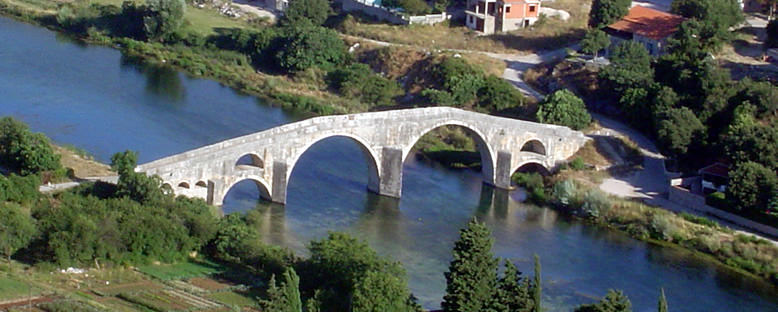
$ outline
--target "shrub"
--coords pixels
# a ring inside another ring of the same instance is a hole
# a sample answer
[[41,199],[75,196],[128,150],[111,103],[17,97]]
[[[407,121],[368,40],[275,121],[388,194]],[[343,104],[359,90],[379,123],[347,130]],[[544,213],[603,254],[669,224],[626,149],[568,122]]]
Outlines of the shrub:
[[706,201],[705,199],[706,204],[716,208],[727,210],[730,206],[730,205],[726,199],[725,194],[720,192],[715,192],[706,196]]
[[461,58],[448,57],[438,64],[432,70],[432,76],[438,85],[440,90],[450,93],[454,106],[463,106],[475,100],[478,92],[484,84],[485,78],[482,71],[469,64]]
[[[720,226],[717,222],[712,220],[705,217],[698,216],[692,215],[688,213],[683,212],[679,214],[683,219],[688,221],[694,223],[707,226],[713,228],[720,228]],[[708,196],[709,199],[713,194],[721,194],[721,198],[723,201],[723,194],[721,193],[714,193]]]
[[553,188],[553,194],[555,199],[557,203],[563,206],[568,207],[574,206],[576,200],[577,192],[577,187],[574,181],[569,179],[562,181],[556,183]]
[[612,207],[612,203],[605,193],[597,189],[589,189],[585,194],[583,199],[583,203],[580,210],[583,216],[591,218],[597,218],[601,216],[606,213]]
[[548,96],[540,103],[537,115],[538,122],[560,125],[569,127],[575,130],[579,130],[588,126],[591,122],[591,117],[587,111],[583,101],[570,91],[565,89],[559,90]]
[[516,172],[512,177],[512,181],[518,185],[524,187],[528,193],[528,197],[532,202],[540,204],[545,203],[547,200],[545,191],[544,186],[543,176],[536,172],[528,173]]
[[304,23],[285,28],[279,39],[278,50],[275,57],[281,68],[291,72],[301,71],[307,68],[316,66],[325,69],[329,69],[341,64],[347,59],[348,55],[343,42],[335,31],[319,26]]
[[348,67],[334,70],[327,75],[327,79],[331,87],[337,90],[341,94],[350,98],[356,98],[364,102],[376,105],[387,106],[394,104],[394,97],[402,94],[402,90],[397,82],[387,79],[376,74],[365,64],[355,63]]
[[143,18],[144,30],[147,37],[157,39],[175,33],[182,24],[186,5],[184,0],[147,0],[147,8],[146,13]]
[[671,214],[667,213],[654,213],[651,217],[650,227],[652,231],[652,237],[655,239],[667,241],[675,241],[677,242],[685,239],[683,229],[678,226],[674,221]]
[[571,169],[578,171],[584,170],[586,167],[586,166],[582,158],[581,157],[577,157],[571,161],[569,165]]
[[426,89],[421,92],[421,96],[430,104],[445,106],[455,106],[455,101],[453,97],[449,92],[433,89]]
[[508,82],[501,78],[492,75],[486,78],[482,88],[478,89],[478,106],[491,111],[497,111],[524,105],[525,101],[524,97],[521,92]]

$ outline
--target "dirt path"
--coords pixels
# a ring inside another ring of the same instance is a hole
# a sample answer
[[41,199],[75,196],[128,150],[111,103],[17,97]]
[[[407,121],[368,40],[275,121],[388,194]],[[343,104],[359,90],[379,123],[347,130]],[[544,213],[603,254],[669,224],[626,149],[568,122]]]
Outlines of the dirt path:
[[[472,50],[452,49],[441,49],[439,50],[457,53],[479,54],[501,60],[506,63],[506,67],[501,77],[509,82],[525,95],[540,100],[545,96],[528,85],[522,78],[525,71],[539,64],[553,61],[564,57],[568,49],[577,49],[577,44],[566,47],[540,53],[518,54],[505,54]],[[388,42],[365,38],[351,35],[341,34],[342,37],[352,40],[367,42],[381,47],[394,46],[425,50],[426,48],[411,45]]]

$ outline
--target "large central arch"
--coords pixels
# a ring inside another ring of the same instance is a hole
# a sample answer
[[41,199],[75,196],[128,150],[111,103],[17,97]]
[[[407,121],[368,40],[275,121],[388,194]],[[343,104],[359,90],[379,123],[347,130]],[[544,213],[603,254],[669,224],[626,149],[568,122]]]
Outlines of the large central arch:
[[410,143],[407,147],[404,148],[402,160],[404,164],[410,155],[416,143],[425,135],[436,129],[446,126],[457,126],[462,128],[469,132],[474,141],[481,158],[481,170],[483,177],[483,181],[493,185],[495,176],[494,169],[495,163],[494,152],[486,140],[486,136],[480,131],[477,128],[460,121],[452,120],[451,121],[441,122],[429,127],[423,129],[418,136],[411,138]]
[[349,139],[357,144],[365,157],[368,168],[368,189],[374,192],[378,192],[380,180],[379,177],[380,163],[377,154],[364,139],[354,135],[346,133],[332,133],[330,134],[322,135],[314,140],[310,140],[303,148],[299,149],[299,152],[291,157],[287,164],[288,168],[285,181],[289,182],[296,165],[301,156],[310,149],[310,147],[322,141],[332,138],[340,137]]

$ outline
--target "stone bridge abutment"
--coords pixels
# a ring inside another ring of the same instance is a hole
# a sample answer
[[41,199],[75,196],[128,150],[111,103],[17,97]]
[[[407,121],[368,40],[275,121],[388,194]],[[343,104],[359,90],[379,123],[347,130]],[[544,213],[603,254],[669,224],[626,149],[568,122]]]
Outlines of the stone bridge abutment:
[[453,125],[464,128],[472,134],[481,157],[484,182],[499,188],[509,188],[511,174],[525,164],[532,163],[551,169],[574,154],[588,140],[582,133],[562,127],[493,116],[445,107],[432,107],[346,115],[316,117],[221,142],[137,166],[136,171],[159,176],[176,194],[203,198],[210,204],[221,205],[230,188],[240,181],[251,180],[257,184],[262,198],[285,204],[287,185],[297,161],[313,144],[331,137],[346,137],[356,142],[366,156],[368,165],[368,189],[381,195],[400,197],[402,192],[403,163],[411,154],[414,145],[425,134],[440,127]]

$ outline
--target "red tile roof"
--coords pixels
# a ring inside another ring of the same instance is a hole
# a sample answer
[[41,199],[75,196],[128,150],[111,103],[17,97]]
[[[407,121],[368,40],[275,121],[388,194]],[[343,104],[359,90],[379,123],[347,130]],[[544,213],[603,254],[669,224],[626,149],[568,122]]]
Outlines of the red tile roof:
[[664,39],[674,33],[678,27],[684,20],[684,17],[668,13],[640,6],[635,6],[630,9],[628,14],[620,20],[608,26],[608,28],[625,32],[638,34],[642,36],[658,40]]

